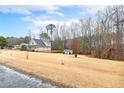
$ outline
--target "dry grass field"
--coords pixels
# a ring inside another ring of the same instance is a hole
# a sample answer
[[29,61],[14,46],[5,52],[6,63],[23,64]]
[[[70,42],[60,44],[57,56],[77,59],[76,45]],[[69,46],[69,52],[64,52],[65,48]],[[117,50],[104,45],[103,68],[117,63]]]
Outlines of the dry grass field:
[[83,55],[79,55],[78,58],[74,58],[74,56],[73,55],[69,55],[50,53],[45,53],[29,52],[29,54],[28,61],[26,56],[28,52],[20,51],[1,50],[0,57],[0,63],[8,66],[13,67],[19,70],[23,71],[27,73],[33,74],[37,76],[43,78],[47,78],[45,79],[50,80],[56,83],[56,84],[60,84],[71,87],[124,87],[124,61],[116,61],[108,60],[93,58]]

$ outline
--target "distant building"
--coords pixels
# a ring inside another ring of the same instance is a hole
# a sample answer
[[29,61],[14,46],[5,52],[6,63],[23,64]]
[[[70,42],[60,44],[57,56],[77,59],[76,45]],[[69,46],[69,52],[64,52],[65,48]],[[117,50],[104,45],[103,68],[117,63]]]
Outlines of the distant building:
[[31,39],[29,43],[29,48],[34,51],[51,51],[51,45],[50,41],[43,39]]

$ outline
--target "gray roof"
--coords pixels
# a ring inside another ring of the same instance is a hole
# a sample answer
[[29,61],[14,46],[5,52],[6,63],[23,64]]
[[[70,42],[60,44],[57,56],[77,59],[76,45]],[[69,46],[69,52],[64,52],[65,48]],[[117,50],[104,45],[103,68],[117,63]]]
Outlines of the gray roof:
[[39,39],[33,39],[37,44],[38,45],[42,45],[40,46],[46,47],[45,43],[41,40]]

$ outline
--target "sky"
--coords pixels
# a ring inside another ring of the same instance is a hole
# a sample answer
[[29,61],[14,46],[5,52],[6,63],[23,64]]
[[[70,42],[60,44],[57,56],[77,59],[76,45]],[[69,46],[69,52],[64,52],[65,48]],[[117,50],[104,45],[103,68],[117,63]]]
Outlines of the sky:
[[45,27],[46,25],[51,24],[51,23],[56,25],[59,24],[65,24],[69,25],[72,22],[78,22],[80,18],[81,19],[84,19],[89,16],[94,17],[95,17],[96,14],[98,10],[103,10],[105,6],[80,6],[68,5],[70,6],[65,5],[57,6],[44,6],[32,5],[34,6],[28,5],[5,5],[7,6],[0,5],[0,36],[10,37],[11,36],[19,37],[23,37],[29,34],[29,30],[33,33],[37,34],[44,30],[46,30]]

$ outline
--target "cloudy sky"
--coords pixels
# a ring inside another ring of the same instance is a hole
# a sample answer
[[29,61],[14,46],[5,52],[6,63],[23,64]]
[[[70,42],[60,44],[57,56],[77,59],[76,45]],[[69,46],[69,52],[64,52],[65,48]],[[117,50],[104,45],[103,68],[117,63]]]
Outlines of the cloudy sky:
[[78,20],[82,18],[82,19],[86,17],[90,16],[94,17],[98,10],[103,10],[105,6],[71,6],[73,5],[67,6],[26,6],[22,5],[18,6],[2,6],[1,4],[0,9],[0,35],[9,36],[18,36],[16,37],[24,36],[28,35],[29,28],[32,32],[37,33],[39,33],[40,30],[38,29],[42,29],[45,30],[45,26],[50,23],[57,24],[64,24],[64,23],[68,24],[72,22],[78,22]]

